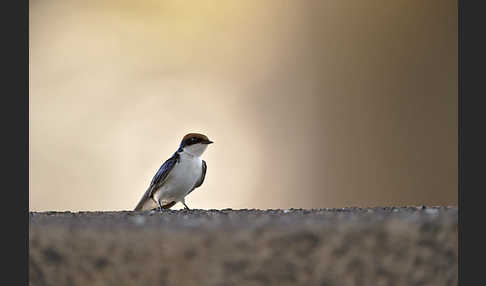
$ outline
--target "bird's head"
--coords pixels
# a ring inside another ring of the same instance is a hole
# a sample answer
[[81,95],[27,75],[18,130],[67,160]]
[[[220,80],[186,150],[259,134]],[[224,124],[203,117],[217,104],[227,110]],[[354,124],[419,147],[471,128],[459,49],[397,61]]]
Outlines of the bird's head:
[[206,149],[208,145],[209,144],[213,143],[213,142],[209,140],[207,136],[202,134],[196,133],[189,133],[183,137],[178,152],[185,152],[198,157],[202,155]]

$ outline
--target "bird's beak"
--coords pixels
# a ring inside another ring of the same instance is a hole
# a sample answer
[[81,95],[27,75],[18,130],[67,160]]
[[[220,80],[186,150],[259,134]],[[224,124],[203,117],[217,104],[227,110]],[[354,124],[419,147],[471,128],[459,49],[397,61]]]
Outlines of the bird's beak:
[[201,142],[204,144],[211,144],[215,142],[208,140],[206,141]]

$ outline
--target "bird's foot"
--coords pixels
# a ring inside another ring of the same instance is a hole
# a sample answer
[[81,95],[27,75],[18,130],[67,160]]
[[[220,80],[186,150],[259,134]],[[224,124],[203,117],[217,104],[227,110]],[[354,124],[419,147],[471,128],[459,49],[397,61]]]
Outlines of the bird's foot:
[[184,202],[183,204],[186,210],[191,210]]
[[163,208],[160,201],[158,201],[158,210],[161,214],[163,212]]

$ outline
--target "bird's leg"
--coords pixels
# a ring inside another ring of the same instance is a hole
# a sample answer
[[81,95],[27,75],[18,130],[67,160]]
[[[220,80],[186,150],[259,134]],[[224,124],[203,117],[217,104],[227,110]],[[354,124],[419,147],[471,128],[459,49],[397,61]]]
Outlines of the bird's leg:
[[157,202],[158,203],[158,207],[160,212],[163,212],[163,208],[159,199]]
[[186,204],[184,199],[182,202],[186,210],[190,210],[190,209]]

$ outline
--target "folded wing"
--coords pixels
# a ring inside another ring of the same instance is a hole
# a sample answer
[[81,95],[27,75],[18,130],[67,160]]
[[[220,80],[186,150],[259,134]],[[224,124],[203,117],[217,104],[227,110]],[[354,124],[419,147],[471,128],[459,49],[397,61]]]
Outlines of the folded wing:
[[157,172],[153,178],[149,187],[146,191],[141,199],[133,211],[138,211],[146,209],[151,209],[158,206],[152,199],[154,192],[158,189],[164,184],[167,177],[170,172],[173,168],[179,161],[179,155],[176,151],[173,156],[164,162]]

